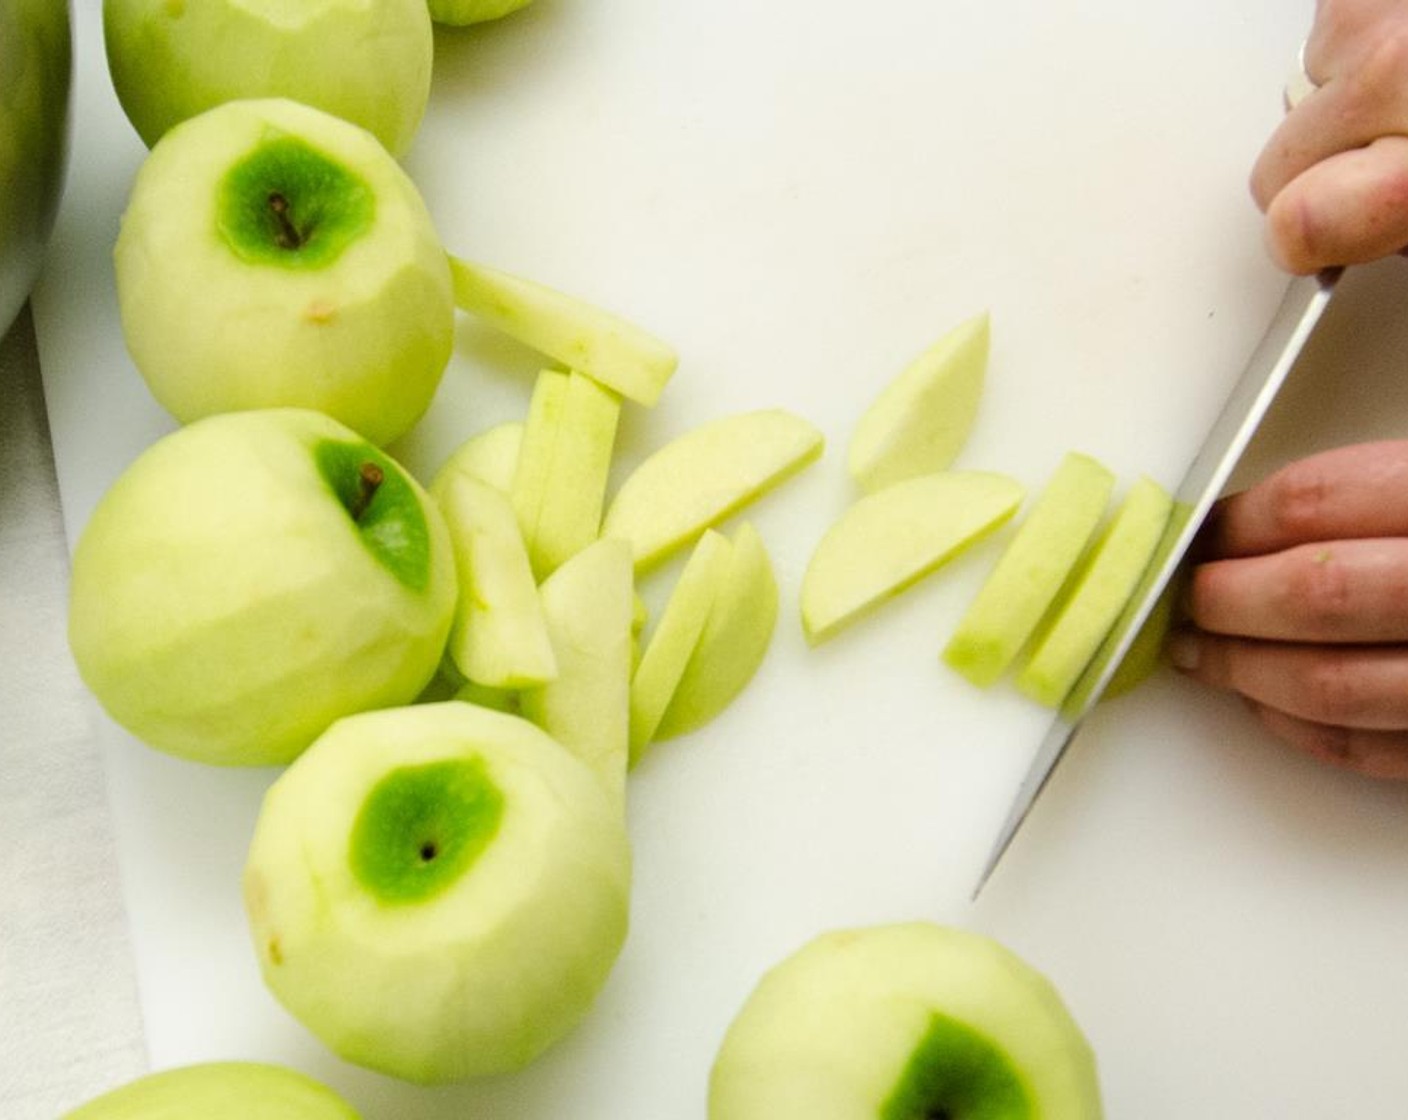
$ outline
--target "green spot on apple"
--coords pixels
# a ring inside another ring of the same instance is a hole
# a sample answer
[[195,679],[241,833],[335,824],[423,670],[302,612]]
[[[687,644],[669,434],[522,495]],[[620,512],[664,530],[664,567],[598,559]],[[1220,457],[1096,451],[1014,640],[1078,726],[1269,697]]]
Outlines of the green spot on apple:
[[880,1120],[1022,1120],[1033,1115],[1027,1090],[1002,1049],[978,1031],[948,1016],[935,1012],[925,1034],[913,1054],[896,1089],[880,1113]]
[[483,758],[473,757],[398,768],[386,774],[369,793],[354,826],[348,851],[354,876],[380,901],[391,905],[429,901],[460,879],[495,837],[504,815],[504,796],[489,776]]
[[315,453],[318,470],[356,524],[360,536],[376,558],[402,585],[413,591],[425,590],[430,576],[430,533],[421,503],[405,475],[395,463],[367,442],[324,440],[317,445]]
[[219,233],[231,250],[248,263],[298,269],[318,269],[328,266],[373,225],[376,201],[368,184],[342,164],[325,155],[299,137],[279,135],[265,141],[229,169],[221,185],[217,214]]

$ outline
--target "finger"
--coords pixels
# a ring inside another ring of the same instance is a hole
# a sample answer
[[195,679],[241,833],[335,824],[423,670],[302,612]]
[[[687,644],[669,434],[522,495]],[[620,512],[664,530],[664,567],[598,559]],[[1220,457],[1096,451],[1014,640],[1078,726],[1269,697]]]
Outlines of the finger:
[[1408,245],[1408,136],[1386,136],[1375,140],[1366,147],[1333,155],[1304,171],[1276,195],[1267,209],[1267,242],[1276,263],[1291,273],[1307,275],[1326,267],[1365,263],[1393,255]]
[[1201,630],[1264,640],[1342,644],[1408,641],[1408,538],[1383,538],[1303,545],[1270,555],[1207,562],[1194,568],[1185,597],[1189,617]]
[[1196,631],[1182,631],[1172,638],[1168,647],[1170,661],[1185,674],[1215,688],[1234,691],[1255,702],[1294,717],[1323,725],[1367,730],[1408,731],[1408,649],[1400,647],[1337,647],[1268,642],[1222,637]]
[[1332,766],[1357,772],[1373,778],[1394,781],[1408,781],[1408,731],[1377,731],[1349,728],[1306,721],[1262,705],[1252,704],[1253,709],[1264,726],[1279,739],[1296,749]]
[[1200,536],[1199,555],[1211,558],[1247,556],[1275,552],[1305,543],[1339,539],[1408,536],[1408,441],[1381,441],[1347,446],[1313,455],[1287,465],[1250,489],[1218,502]]

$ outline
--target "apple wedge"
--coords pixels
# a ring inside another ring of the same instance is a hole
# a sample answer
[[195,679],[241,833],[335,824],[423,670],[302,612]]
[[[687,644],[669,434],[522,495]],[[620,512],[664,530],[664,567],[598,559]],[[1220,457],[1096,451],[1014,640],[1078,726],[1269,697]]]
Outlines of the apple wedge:
[[545,370],[539,374],[530,405],[510,494],[536,578],[541,580],[598,537],[620,410],[620,397],[582,373]]
[[600,532],[631,542],[638,575],[697,539],[700,534],[790,478],[822,455],[823,435],[810,423],[783,409],[769,409],[726,416],[684,433],[646,458],[623,483],[606,512]]
[[116,1088],[64,1115],[61,1120],[179,1120],[186,1117],[215,1120],[358,1120],[360,1114],[338,1094],[303,1074],[281,1066],[253,1062],[231,1061],[194,1064],[150,1074]]
[[1006,548],[956,628],[942,655],[947,663],[976,685],[987,686],[998,680],[1020,652],[1059,593],[1099,525],[1115,483],[1114,474],[1089,456],[1072,452],[1065,457]]
[[520,421],[509,421],[485,430],[466,440],[451,454],[436,473],[428,488],[433,495],[438,495],[454,476],[464,475],[486,483],[505,494],[510,493],[522,443],[524,424]]
[[825,533],[808,563],[801,588],[801,612],[805,636],[811,645],[819,644],[997,529],[1014,515],[1024,495],[1022,485],[1007,476],[989,472],[954,471],[922,476],[901,482],[856,501]]
[[1094,544],[1034,636],[1029,659],[1017,678],[1018,688],[1047,707],[1059,707],[1097,651],[1138,586],[1162,538],[1172,511],[1172,499],[1160,485],[1143,477],[1133,484],[1100,539]]
[[521,712],[594,770],[624,813],[624,792],[629,750],[630,699],[634,597],[630,549],[622,542],[607,538],[594,543],[560,566],[541,586],[540,595],[559,672],[555,680],[521,693]]
[[677,367],[678,357],[669,345],[616,315],[535,282],[451,255],[449,259],[456,306],[569,368],[581,371],[629,400],[648,406],[654,405]]
[[725,581],[731,561],[732,545],[725,536],[712,530],[706,531],[691,555],[669,597],[656,628],[647,641],[630,687],[630,765],[636,765],[653,739],[689,662],[699,643],[718,593]]
[[975,933],[924,921],[824,933],[766,973],[729,1026],[710,1073],[708,1120],[978,1120],[1101,1120],[1103,1110],[1095,1061],[1090,1044],[1050,980],[999,942]]
[[754,676],[770,645],[778,612],[778,588],[769,557],[757,529],[745,522],[731,538],[732,551],[701,636],[681,676],[654,736],[657,741],[685,734],[705,725],[726,709]]
[[504,494],[466,474],[449,475],[436,498],[450,533],[458,578],[459,596],[447,650],[458,671],[469,681],[496,689],[516,689],[552,680],[558,671],[529,558],[512,505]]
[[904,479],[945,470],[951,465],[971,433],[984,388],[989,350],[989,316],[984,312],[955,327],[909,365],[877,397],[856,425],[848,450],[848,469],[863,490],[869,494]]

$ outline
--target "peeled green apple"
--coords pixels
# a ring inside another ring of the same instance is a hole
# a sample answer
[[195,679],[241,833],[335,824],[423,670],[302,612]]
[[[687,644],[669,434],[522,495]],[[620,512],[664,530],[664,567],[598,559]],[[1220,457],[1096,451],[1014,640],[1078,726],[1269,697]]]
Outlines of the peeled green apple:
[[433,37],[430,14],[422,0],[147,0],[103,0],[103,23],[109,69],[121,105],[142,139],[151,147],[175,124],[231,100],[282,96],[316,107],[369,130],[393,153],[403,153],[416,133],[428,103],[433,63]]
[[276,406],[306,407],[325,412],[382,445],[407,432],[428,407],[452,352],[455,314],[448,267],[427,209],[409,178],[371,134],[328,114],[284,99],[229,102],[174,127],[153,149],[137,175],[114,251],[121,321],[130,354],[157,401],[183,423],[216,412]]
[[452,25],[465,25],[497,19],[525,7],[532,0],[429,0],[430,14],[436,22]]
[[978,934],[922,921],[826,933],[766,973],[727,1031],[710,1076],[709,1120],[1079,1120],[1100,1120],[1103,1114],[1095,1062],[1088,1042],[1050,981],[1004,946]]
[[153,747],[192,759],[221,764],[274,765],[289,762],[338,716],[410,702],[431,679],[442,654],[456,599],[454,563],[446,526],[431,500],[397,463],[343,425],[312,411],[288,409],[225,414],[194,423],[157,441],[134,461],[101,499],[77,542],[72,572],[68,633],[78,668],[97,699],[116,721]]
[[266,984],[289,1011],[344,1059],[418,1083],[444,1083],[521,1068],[583,1019],[612,968],[626,936],[631,863],[624,817],[595,774],[540,729],[517,717],[450,701],[349,717],[336,723],[270,788],[258,819],[244,875],[244,891],[254,944]]
[[259,1120],[359,1120],[359,1114],[337,1094],[307,1076],[279,1066],[250,1062],[211,1062],[154,1073],[124,1085],[66,1114],[61,1120]]

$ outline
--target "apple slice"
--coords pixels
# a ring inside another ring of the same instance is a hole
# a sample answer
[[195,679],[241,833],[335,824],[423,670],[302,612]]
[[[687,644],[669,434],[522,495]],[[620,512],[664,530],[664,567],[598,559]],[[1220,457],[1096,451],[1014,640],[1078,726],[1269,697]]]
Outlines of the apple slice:
[[315,1080],[293,1070],[271,1064],[233,1061],[195,1064],[150,1074],[121,1086],[65,1114],[62,1120],[176,1120],[187,1117],[205,1120],[357,1120],[360,1114],[339,1095]]
[[724,535],[707,529],[691,555],[669,597],[656,628],[647,641],[630,688],[630,765],[637,764],[654,737],[688,664],[701,639],[717,596],[727,577],[731,563],[732,545]]
[[595,542],[559,567],[542,585],[540,592],[559,672],[555,680],[521,693],[521,712],[594,770],[624,813],[624,793],[629,747],[630,695],[634,591],[629,546],[609,538]]
[[262,976],[278,1001],[345,1060],[418,1083],[440,1083],[517,1070],[531,1061],[582,1021],[612,968],[627,933],[631,857],[623,814],[592,771],[529,721],[452,700],[367,714],[339,721],[271,785],[258,816],[244,874],[244,898]]
[[451,536],[459,585],[458,601],[447,652],[466,680],[497,689],[517,689],[551,680],[558,672],[528,555],[510,499],[489,485],[464,474],[448,476],[437,499]]
[[1004,946],[979,934],[923,921],[831,932],[816,938],[765,974],[727,1030],[710,1075],[708,1120],[916,1120],[969,1117],[996,1120],[1100,1120],[1103,1112],[1095,1060],[1090,1045],[1051,981]]
[[1114,474],[1090,457],[1072,452],[1065,457],[972,602],[944,650],[943,659],[973,683],[986,687],[1000,678],[1029,639],[1071,573],[1100,523],[1115,483]]
[[778,611],[778,589],[772,566],[760,535],[751,524],[743,523],[733,537],[731,556],[701,635],[653,737],[658,741],[691,732],[711,721],[730,704],[754,676],[770,645]]
[[616,315],[532,281],[451,255],[449,261],[457,306],[569,368],[581,371],[629,400],[652,407],[679,364],[676,353],[667,344]]
[[436,497],[453,476],[462,475],[477,479],[506,494],[510,493],[522,443],[524,424],[520,421],[508,421],[476,434],[460,445],[442,465],[430,483],[429,490]]
[[882,391],[856,425],[848,450],[848,469],[864,491],[870,493],[905,479],[944,470],[951,465],[971,433],[984,387],[989,351],[989,316],[984,312],[957,326],[924,352]]
[[515,690],[495,688],[477,684],[472,681],[466,681],[455,690],[450,698],[491,710],[514,715],[521,715],[521,693]]
[[598,537],[621,404],[616,394],[582,373],[545,370],[540,373],[533,394],[510,493],[536,577],[540,580]]
[[1148,478],[1140,478],[1132,486],[1099,540],[1094,544],[1034,636],[1030,657],[1016,680],[1020,690],[1047,707],[1059,707],[1097,651],[1141,580],[1161,539],[1172,511],[1172,499],[1162,487]]
[[645,459],[622,484],[603,520],[601,533],[627,540],[632,544],[638,574],[651,568],[747,504],[754,501],[820,457],[825,441],[815,426],[785,410],[773,409],[730,415],[702,425],[669,442]]
[[1020,483],[997,473],[956,471],[922,476],[895,484],[855,502],[825,533],[813,554],[804,575],[801,593],[802,622],[808,643],[817,645],[1000,527],[1016,512],[1024,493]]

